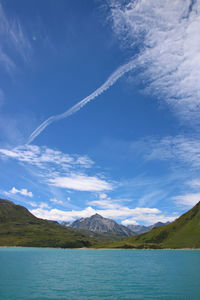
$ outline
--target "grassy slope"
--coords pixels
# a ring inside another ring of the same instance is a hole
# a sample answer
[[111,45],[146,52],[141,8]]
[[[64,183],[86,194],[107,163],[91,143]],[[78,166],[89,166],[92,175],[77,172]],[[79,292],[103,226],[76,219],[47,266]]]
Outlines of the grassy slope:
[[[169,225],[164,226],[152,229],[150,232],[143,234],[116,241],[116,237],[105,237],[82,231],[82,232],[63,227],[57,224],[52,224],[45,220],[39,219],[32,215],[27,209],[22,206],[0,199],[0,246],[15,246],[50,247],[75,248],[87,247],[106,248],[135,248],[139,249],[148,248],[200,248],[200,201],[196,206]],[[110,239],[115,239],[111,244]]]
[[63,227],[57,224],[52,224],[45,220],[38,219],[34,216],[24,207],[19,205],[15,205],[11,202],[5,202],[5,200],[0,199],[0,246],[22,246],[45,247],[59,247],[68,248],[87,247],[92,245],[95,241],[91,238],[86,235],[74,231],[68,228]]
[[200,248],[200,201],[197,205],[170,224],[160,227],[152,229],[150,232],[136,236],[128,238],[118,243],[113,243],[105,245],[104,246],[115,248],[173,248],[171,249],[180,248]]

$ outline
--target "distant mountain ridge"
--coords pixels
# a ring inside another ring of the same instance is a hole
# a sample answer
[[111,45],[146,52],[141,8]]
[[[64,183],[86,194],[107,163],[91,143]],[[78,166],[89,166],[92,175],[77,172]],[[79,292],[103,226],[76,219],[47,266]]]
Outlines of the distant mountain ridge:
[[169,222],[164,223],[162,222],[158,222],[154,224],[149,226],[139,225],[128,225],[127,227],[131,230],[137,234],[142,234],[148,232],[154,228],[157,227],[167,225],[171,223]]
[[119,224],[113,220],[111,219],[105,218],[98,214],[95,214],[90,217],[86,218],[82,218],[75,221],[69,225],[68,226],[75,229],[79,229],[91,231],[101,233],[110,233],[122,236],[131,236],[135,234],[134,232],[125,226]]

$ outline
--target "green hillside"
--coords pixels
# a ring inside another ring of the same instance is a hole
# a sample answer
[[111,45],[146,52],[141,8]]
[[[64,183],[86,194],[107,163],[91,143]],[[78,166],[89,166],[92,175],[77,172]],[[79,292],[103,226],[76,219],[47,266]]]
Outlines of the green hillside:
[[0,199],[0,246],[16,246],[39,247],[50,247],[73,248],[86,247],[91,246],[94,242],[94,240],[86,235],[80,233],[68,228],[63,227],[58,224],[53,224],[45,220],[39,219],[32,215],[24,206],[16,205],[12,202],[4,199]]
[[113,248],[135,248],[139,249],[146,248],[170,248],[174,249],[183,248],[200,248],[200,201],[197,205],[170,224],[152,229],[150,232],[135,236],[127,238],[121,242],[117,243],[113,243],[106,246]]
[[200,248],[200,201],[197,205],[170,224],[152,229],[151,231],[143,234],[122,239],[118,239],[114,236],[98,234],[87,231],[80,231],[61,226],[61,225],[52,223],[46,220],[39,219],[34,216],[24,207],[7,200],[0,199],[0,246],[15,246],[38,247],[50,247],[73,248],[89,247],[102,248],[121,248],[132,249],[130,248],[142,249],[146,248],[159,249],[169,248],[173,249],[184,248]]

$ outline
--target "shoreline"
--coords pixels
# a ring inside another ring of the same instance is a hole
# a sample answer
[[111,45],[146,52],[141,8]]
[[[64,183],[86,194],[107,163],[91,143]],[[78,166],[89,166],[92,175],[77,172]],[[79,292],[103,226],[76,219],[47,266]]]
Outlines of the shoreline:
[[200,248],[178,248],[174,249],[172,248],[154,249],[149,248],[147,249],[139,249],[131,248],[133,249],[119,248],[85,248],[87,247],[79,248],[68,248],[44,247],[35,247],[17,246],[0,246],[0,250],[2,248],[12,248],[29,249],[53,249],[70,250],[99,250],[111,250],[118,251],[116,250],[137,251],[200,251]]

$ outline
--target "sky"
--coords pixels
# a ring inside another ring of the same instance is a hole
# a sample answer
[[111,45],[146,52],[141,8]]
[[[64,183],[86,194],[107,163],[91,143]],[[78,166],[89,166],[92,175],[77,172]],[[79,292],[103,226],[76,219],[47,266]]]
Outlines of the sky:
[[0,0],[0,197],[8,199],[26,207],[37,217],[60,221],[69,221],[99,213],[104,217],[111,218],[124,225],[133,224],[153,224],[159,221],[165,222],[172,221],[195,205],[200,199],[200,34],[200,0],[147,0],[83,0],[42,0]]

